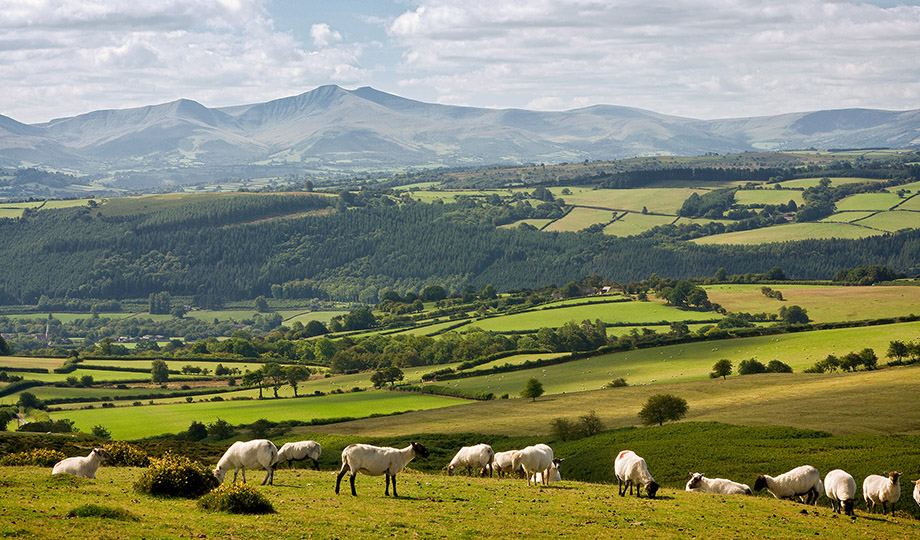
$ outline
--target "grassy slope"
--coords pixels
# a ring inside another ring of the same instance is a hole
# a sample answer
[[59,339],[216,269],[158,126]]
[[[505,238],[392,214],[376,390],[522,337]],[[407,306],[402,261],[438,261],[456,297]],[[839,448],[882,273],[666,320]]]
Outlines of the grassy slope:
[[[0,528],[0,535],[27,539],[118,538],[346,538],[416,537],[425,538],[668,538],[694,536],[705,538],[788,538],[821,537],[845,539],[866,538],[915,538],[920,532],[918,521],[903,516],[854,520],[832,518],[827,510],[801,515],[802,505],[759,497],[743,499],[703,495],[665,489],[656,501],[617,496],[614,486],[566,482],[546,488],[527,487],[524,481],[451,477],[408,472],[399,476],[400,499],[383,497],[381,478],[358,477],[358,498],[333,493],[334,476],[329,472],[279,471],[274,487],[256,487],[274,504],[277,514],[251,516],[204,512],[196,507],[195,501],[157,499],[134,493],[130,487],[141,471],[137,469],[102,469],[97,480],[51,477],[45,469],[11,467],[5,471],[3,497],[8,513]],[[65,517],[70,508],[93,503],[129,510],[138,521]]]
[[699,238],[690,241],[700,244],[749,244],[749,245],[809,239],[827,239],[832,238],[855,239],[882,234],[878,231],[845,223],[791,223],[791,224],[772,226],[772,227],[727,233]]

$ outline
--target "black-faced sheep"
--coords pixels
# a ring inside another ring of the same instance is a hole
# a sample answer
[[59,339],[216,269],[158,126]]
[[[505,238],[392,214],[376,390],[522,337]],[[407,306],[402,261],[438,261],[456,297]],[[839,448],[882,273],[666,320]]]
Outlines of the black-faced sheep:
[[829,472],[824,479],[825,492],[827,496],[831,501],[833,511],[839,514],[842,510],[845,515],[854,515],[853,511],[857,486],[855,480],[851,475],[840,469],[836,469]]
[[641,497],[640,485],[644,489],[650,498],[654,498],[659,487],[650,474],[645,460],[630,450],[624,450],[619,453],[616,458],[614,463],[615,473],[618,483],[618,489],[620,496],[625,496],[627,487],[631,495],[634,484],[636,488],[636,495]]
[[448,465],[448,474],[452,476],[458,469],[465,468],[468,475],[472,475],[472,470],[476,469],[480,474],[484,476],[487,469],[491,478],[493,471],[492,463],[494,455],[493,449],[488,444],[479,444],[474,446],[462,447],[456,454]]
[[499,477],[502,477],[506,474],[517,474],[523,476],[524,472],[522,468],[515,469],[513,465],[513,455],[520,450],[510,450],[508,451],[495,453],[493,458],[492,467],[494,471],[498,473]]
[[814,466],[804,465],[793,469],[776,477],[772,477],[768,475],[762,475],[757,478],[754,485],[754,491],[760,491],[766,487],[775,498],[793,500],[797,497],[804,497],[806,505],[815,503],[820,496],[822,488],[822,483],[819,472]]
[[[532,475],[537,472],[546,473],[552,466],[554,457],[553,451],[548,445],[542,444],[529,446],[513,454],[512,459],[512,468],[516,469],[519,467],[523,468],[527,479],[528,485],[530,485]],[[544,475],[541,479],[543,484],[548,484],[548,476]]]
[[53,467],[51,475],[65,473],[84,478],[95,479],[95,474],[98,468],[103,461],[109,461],[113,458],[107,451],[101,448],[94,448],[87,457],[80,456],[67,458],[58,462]]
[[690,479],[686,485],[685,489],[689,492],[701,492],[721,494],[729,494],[752,495],[753,493],[751,489],[748,485],[721,478],[710,479],[705,477],[702,473],[690,473]]
[[419,443],[413,442],[405,448],[400,449],[362,444],[353,444],[346,447],[342,452],[342,465],[336,481],[335,494],[339,493],[341,480],[346,473],[351,471],[350,480],[352,495],[356,497],[355,484],[355,477],[358,472],[372,476],[386,475],[386,482],[385,495],[389,495],[389,486],[392,478],[393,490],[393,496],[397,498],[396,481],[396,474],[402,471],[411,460],[418,455],[424,458],[429,456],[429,451]]
[[318,459],[319,459],[322,449],[320,444],[312,440],[286,443],[278,450],[276,466],[282,462],[290,463],[292,461],[301,461],[309,458],[313,463],[315,470],[320,470]]
[[266,470],[266,475],[261,485],[273,485],[273,466],[277,460],[278,449],[272,442],[264,439],[256,439],[244,442],[240,441],[234,443],[222,456],[213,472],[218,480],[222,483],[226,474],[230,469],[234,470],[233,484],[235,483],[238,473],[242,469],[242,482],[246,483],[245,474],[245,468]]
[[877,504],[882,504],[883,510],[883,514],[887,514],[887,505],[891,503],[893,511],[893,505],[899,500],[901,491],[899,480],[901,473],[892,470],[887,476],[873,475],[866,477],[863,483],[863,494],[867,509],[871,513],[873,513]]
[[[560,466],[564,459],[562,458],[554,458],[550,467],[546,474],[548,484],[549,483],[555,482],[559,482],[563,479],[561,477]],[[542,482],[544,473],[540,472],[535,472],[532,476],[531,480],[536,483]]]

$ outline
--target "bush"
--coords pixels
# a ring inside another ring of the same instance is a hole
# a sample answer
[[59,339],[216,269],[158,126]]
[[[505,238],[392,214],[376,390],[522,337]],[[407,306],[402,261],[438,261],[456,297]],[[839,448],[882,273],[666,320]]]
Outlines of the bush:
[[767,370],[766,366],[761,362],[753,358],[741,361],[738,368],[738,372],[740,375],[757,374],[766,372]]
[[684,417],[688,409],[687,400],[671,394],[657,394],[649,397],[639,414],[640,418],[645,425],[662,424],[666,421],[671,420],[678,420]]
[[[95,438],[103,440],[107,440],[111,439],[111,434],[109,430],[103,426],[96,424],[92,429],[91,433]],[[104,406],[107,404],[103,404]]]
[[75,508],[69,511],[67,517],[90,517],[119,520],[124,521],[137,521],[138,518],[127,511],[122,509],[92,504],[87,504]]
[[270,501],[255,488],[247,484],[241,483],[237,484],[225,484],[202,496],[198,503],[199,507],[207,510],[228,512],[235,514],[261,514],[274,513],[275,511]]
[[103,448],[111,455],[112,459],[108,464],[112,466],[139,467],[147,467],[151,464],[147,453],[125,442],[118,441],[104,444]]
[[789,365],[782,362],[778,360],[771,360],[766,367],[766,371],[770,373],[792,373],[793,369]]
[[621,377],[613,380],[605,384],[603,388],[616,388],[629,386],[625,379]]
[[576,424],[570,420],[565,418],[554,418],[550,424],[551,434],[554,440],[560,441],[564,441],[581,438]]
[[151,458],[149,467],[139,479],[134,483],[134,489],[139,492],[154,496],[171,497],[196,498],[208,492],[218,486],[218,482],[212,471],[205,465],[199,462],[195,462],[186,457],[167,453],[161,458]]
[[50,467],[67,457],[62,451],[40,448],[24,452],[21,452],[7,455],[0,458],[0,465],[5,466],[27,466]]

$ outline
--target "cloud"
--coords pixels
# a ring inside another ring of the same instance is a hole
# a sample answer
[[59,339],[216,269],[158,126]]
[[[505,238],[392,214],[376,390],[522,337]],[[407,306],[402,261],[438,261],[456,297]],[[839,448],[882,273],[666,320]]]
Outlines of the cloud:
[[329,25],[325,23],[319,23],[311,25],[310,34],[316,47],[322,48],[341,41],[342,37],[340,33],[331,29]]

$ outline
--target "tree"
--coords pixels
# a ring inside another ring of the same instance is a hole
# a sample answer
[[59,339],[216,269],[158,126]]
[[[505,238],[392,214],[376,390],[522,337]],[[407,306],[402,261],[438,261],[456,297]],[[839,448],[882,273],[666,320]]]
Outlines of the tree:
[[900,340],[892,340],[889,344],[886,354],[887,357],[891,358],[895,358],[897,362],[901,362],[903,358],[909,354],[909,346]]
[[810,320],[807,314],[807,310],[797,305],[794,305],[780,308],[779,315],[783,322],[787,324],[807,324]]
[[793,371],[792,367],[787,364],[778,360],[774,359],[769,362],[766,367],[766,372],[773,373],[792,373]]
[[261,313],[267,313],[270,309],[268,303],[265,297],[260,295],[255,299],[254,304],[256,310]]
[[579,417],[581,425],[580,426],[584,436],[591,436],[604,431],[605,426],[595,411],[591,410],[588,414]]
[[767,370],[766,366],[761,362],[753,358],[750,359],[742,360],[739,365],[738,370],[739,375],[757,374],[766,372]]
[[7,356],[13,353],[11,346],[6,342],[4,338],[0,334],[0,355],[4,355]]
[[21,392],[17,403],[21,409],[25,410],[32,409],[44,409],[44,403],[33,393],[27,391],[25,392]]
[[298,397],[297,391],[299,382],[307,380],[312,373],[310,369],[304,366],[286,366],[284,369],[284,376],[288,383],[292,388],[294,392],[294,396]]
[[497,293],[493,285],[489,284],[485,286],[480,294],[480,299],[485,300],[489,300],[497,298]]
[[278,391],[282,385],[286,382],[286,377],[280,365],[275,362],[269,362],[262,368],[264,380],[269,383],[273,390],[274,398],[278,398]]
[[552,436],[554,440],[565,441],[578,438],[577,431],[577,427],[574,422],[566,418],[556,418],[550,421],[551,436]]
[[669,394],[657,394],[649,397],[647,401],[639,413],[639,417],[645,425],[651,425],[656,424],[661,425],[666,421],[672,420],[676,421],[682,418],[686,415],[688,408],[687,402],[682,398]]
[[178,319],[183,319],[188,312],[188,308],[183,304],[178,304],[173,306],[170,311],[170,315]]
[[164,360],[157,359],[152,361],[151,373],[153,383],[164,383],[168,381],[169,377],[169,373],[168,366]]
[[710,378],[717,378],[720,376],[725,380],[727,376],[731,374],[733,369],[733,365],[731,361],[727,359],[721,359],[713,365],[713,370],[710,374]]
[[94,383],[94,379],[92,375],[84,375],[80,377],[80,384],[81,384],[85,387],[91,387]]
[[259,399],[263,399],[262,385],[263,385],[265,378],[264,373],[262,369],[255,369],[257,370],[248,371],[242,376],[242,381],[245,386],[258,386],[259,390]]
[[189,427],[186,432],[186,438],[191,441],[200,441],[208,436],[208,432],[207,428],[202,422],[193,421]]
[[228,439],[236,435],[236,431],[233,426],[226,421],[219,418],[214,422],[207,425],[207,432],[210,437],[215,440],[221,440]]
[[437,285],[429,286],[422,290],[421,295],[421,299],[426,302],[431,302],[445,299],[447,296],[446,290],[441,286]]
[[526,383],[524,388],[519,395],[524,398],[531,398],[535,402],[536,398],[544,394],[543,384],[536,378],[530,378]]
[[92,435],[98,439],[105,440],[111,440],[111,435],[110,431],[101,425],[95,425],[92,429]]
[[361,308],[346,315],[344,321],[344,329],[349,331],[356,330],[361,330],[370,328],[376,324],[376,319],[372,312],[369,308]]

